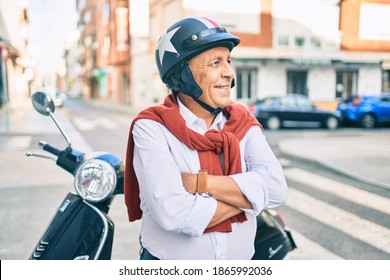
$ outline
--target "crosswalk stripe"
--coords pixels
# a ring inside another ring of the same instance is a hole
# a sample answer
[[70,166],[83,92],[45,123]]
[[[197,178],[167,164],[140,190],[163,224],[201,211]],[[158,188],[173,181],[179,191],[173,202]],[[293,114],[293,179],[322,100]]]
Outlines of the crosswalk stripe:
[[127,118],[114,116],[110,116],[110,118],[106,118],[101,117],[92,119],[90,119],[83,117],[76,117],[72,119],[72,120],[74,124],[79,130],[86,131],[94,129],[95,127],[99,127],[99,126],[109,130],[119,129],[120,126],[129,126],[131,122],[131,119]]
[[[284,170],[286,177],[293,180],[297,182],[303,183],[309,186],[331,194],[336,196],[350,201],[376,210],[386,214],[390,214],[390,199],[365,191],[364,191],[343,183],[315,174],[309,172],[298,168],[291,168]],[[308,181],[311,184],[307,184]]]
[[94,121],[96,125],[99,125],[105,128],[106,129],[116,129],[118,128],[118,124],[114,121],[110,119],[104,118],[99,118]]
[[298,249],[291,252],[287,255],[285,259],[304,260],[339,260],[344,259],[339,256],[328,250],[319,244],[309,239],[302,234],[297,231],[297,230],[290,228],[294,240],[298,247]]
[[114,117],[115,121],[119,124],[126,127],[129,127],[132,121],[132,118],[128,117],[125,117],[117,115],[115,116]]
[[76,127],[80,130],[84,131],[93,129],[95,127],[95,123],[86,118],[82,117],[75,117],[77,118],[73,118],[72,121]]
[[323,202],[295,189],[291,188],[289,190],[289,198],[287,202],[288,206],[308,216],[351,236],[375,247],[388,253],[390,253],[390,230],[382,226],[361,218],[358,216],[331,205]]

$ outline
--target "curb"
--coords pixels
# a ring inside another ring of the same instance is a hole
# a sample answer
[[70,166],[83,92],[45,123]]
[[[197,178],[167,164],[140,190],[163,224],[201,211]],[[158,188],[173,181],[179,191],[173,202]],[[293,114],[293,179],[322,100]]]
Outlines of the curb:
[[359,176],[342,168],[337,167],[328,163],[314,160],[304,157],[299,156],[284,152],[281,148],[280,151],[280,155],[286,158],[287,159],[297,161],[303,164],[308,165],[312,167],[317,167],[322,168],[334,173],[365,184],[368,184],[375,187],[388,190],[390,189],[390,185],[379,182],[365,178],[366,177]]

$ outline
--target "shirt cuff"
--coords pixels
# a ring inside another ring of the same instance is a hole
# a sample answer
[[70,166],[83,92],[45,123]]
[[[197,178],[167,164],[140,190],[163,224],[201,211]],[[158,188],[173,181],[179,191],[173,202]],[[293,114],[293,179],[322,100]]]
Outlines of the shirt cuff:
[[200,195],[196,194],[195,197],[194,207],[191,212],[182,229],[183,233],[185,233],[191,236],[196,237],[201,236],[207,227],[215,213],[217,206],[217,202],[214,198],[210,197],[204,197]]
[[[240,209],[246,212],[257,216],[263,209],[267,207],[267,194],[263,186],[264,182],[260,176],[254,172],[245,172],[247,173],[242,173],[231,175],[230,176],[236,183],[242,192],[246,197],[252,205],[253,209],[241,208]],[[255,187],[253,182],[259,182]]]

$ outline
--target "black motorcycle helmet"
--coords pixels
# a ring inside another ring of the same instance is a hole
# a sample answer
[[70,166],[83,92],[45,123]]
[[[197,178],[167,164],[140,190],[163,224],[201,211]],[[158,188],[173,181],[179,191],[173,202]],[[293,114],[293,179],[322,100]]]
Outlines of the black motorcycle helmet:
[[[226,28],[220,26],[215,22],[209,19],[201,17],[195,17],[191,18],[186,18],[179,21],[170,26],[164,34],[159,39],[155,53],[156,62],[159,73],[161,79],[174,94],[181,92],[190,96],[203,107],[207,110],[215,114],[220,112],[221,108],[213,108],[207,104],[199,100],[202,93],[201,89],[194,80],[192,73],[187,63],[189,59],[211,48],[222,46],[226,47],[231,51],[235,46],[239,44],[240,40],[228,32]],[[234,80],[231,85],[234,86]]]

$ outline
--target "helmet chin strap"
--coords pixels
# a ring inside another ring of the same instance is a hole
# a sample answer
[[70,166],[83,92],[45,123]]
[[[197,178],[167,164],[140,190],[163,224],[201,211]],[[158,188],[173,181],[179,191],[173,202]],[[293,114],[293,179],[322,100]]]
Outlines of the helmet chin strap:
[[218,108],[214,108],[205,103],[198,98],[192,95],[191,96],[198,104],[211,113],[215,115],[217,115],[224,109],[219,107]]
[[[177,92],[181,92],[192,97],[198,104],[211,113],[215,115],[219,114],[224,108],[217,107],[219,108],[214,108],[199,99],[202,94],[202,89],[198,85],[193,77],[192,73],[187,63],[182,63],[180,67],[180,81],[175,80],[173,90]],[[233,87],[235,82],[232,82]]]

